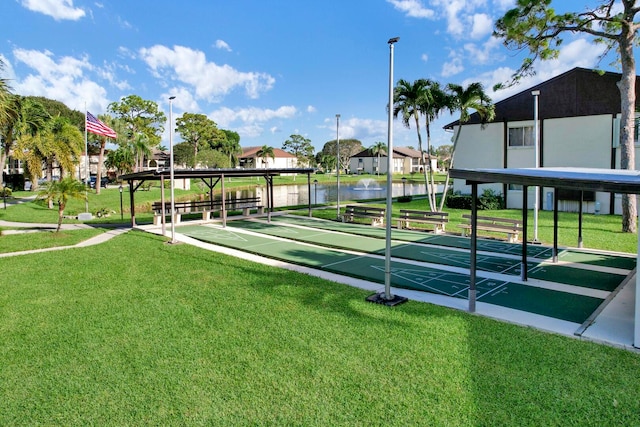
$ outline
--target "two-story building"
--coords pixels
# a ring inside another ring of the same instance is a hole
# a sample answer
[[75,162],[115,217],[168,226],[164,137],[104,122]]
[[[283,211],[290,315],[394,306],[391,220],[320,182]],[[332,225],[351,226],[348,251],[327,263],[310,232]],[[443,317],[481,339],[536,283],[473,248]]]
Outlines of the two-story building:
[[[621,100],[617,84],[621,74],[607,72],[602,74],[590,69],[575,68],[551,79],[522,91],[495,104],[495,119],[482,127],[478,113],[472,114],[469,121],[460,126],[457,121],[445,125],[445,131],[461,132],[456,150],[454,168],[527,168],[536,167],[535,159],[537,154],[540,167],[573,167],[613,169],[620,168],[621,149],[619,144]],[[621,195],[605,193],[584,193],[583,211],[621,214]],[[542,188],[540,192],[539,207],[550,210],[553,197],[558,197],[560,211],[578,211],[580,193],[560,192],[556,195],[552,188]],[[522,187],[515,185],[489,184],[480,187],[480,192],[484,188],[489,188],[504,195],[508,208],[520,208],[522,203]],[[453,190],[469,194],[470,189],[463,180],[454,180]],[[534,189],[530,187],[529,208],[534,208]],[[636,86],[636,111],[640,93]],[[538,137],[534,120],[538,117]],[[635,132],[638,141],[638,125],[636,121]]]

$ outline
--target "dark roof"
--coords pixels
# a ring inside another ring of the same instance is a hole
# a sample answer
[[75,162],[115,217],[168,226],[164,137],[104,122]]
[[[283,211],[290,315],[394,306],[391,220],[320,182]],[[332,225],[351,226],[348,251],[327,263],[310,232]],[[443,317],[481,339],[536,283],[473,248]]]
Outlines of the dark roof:
[[516,168],[494,169],[453,169],[449,171],[451,178],[465,179],[468,183],[472,182],[481,183],[505,183],[532,186],[562,188],[567,189],[634,194],[640,194],[640,171],[632,170],[560,167],[546,167],[544,168]]
[[[314,172],[314,168],[253,168],[249,169],[239,168],[229,169],[180,169],[174,170],[174,178],[179,179],[222,177],[220,176],[231,177],[274,176],[284,174],[310,174]],[[166,179],[170,177],[170,168],[164,168],[157,170],[151,170],[138,172],[122,175],[118,178],[126,181],[133,180],[160,180],[162,176]]]
[[[495,118],[492,122],[534,120],[534,104],[532,90],[539,90],[539,118],[543,119],[610,114],[616,114],[621,112],[621,98],[617,83],[622,78],[620,73],[605,72],[602,74],[595,70],[580,68],[574,68],[551,79],[534,86],[501,101],[495,103]],[[480,124],[480,118],[477,113],[473,113],[465,124]],[[459,124],[458,120],[444,126],[444,129],[451,129]],[[638,84],[636,84],[636,107],[640,99],[640,93]]]

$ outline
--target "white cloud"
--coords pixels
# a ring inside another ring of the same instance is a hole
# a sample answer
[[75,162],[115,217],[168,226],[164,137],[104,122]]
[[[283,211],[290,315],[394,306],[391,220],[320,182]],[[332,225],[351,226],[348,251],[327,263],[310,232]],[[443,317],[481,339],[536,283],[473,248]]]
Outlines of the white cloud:
[[593,68],[597,64],[599,56],[603,53],[604,46],[592,45],[586,38],[579,38],[563,46],[557,59],[548,61],[538,61],[534,62],[535,75],[523,78],[518,85],[513,86],[494,92],[492,88],[495,84],[509,82],[516,70],[508,67],[502,67],[464,80],[461,84],[465,86],[473,82],[479,82],[483,84],[485,89],[495,102],[506,98],[544,81],[548,80],[575,67]]
[[429,57],[428,56],[426,53],[423,53],[421,56],[421,60],[424,62],[428,62]]
[[455,52],[456,51],[451,51],[449,55],[450,61],[444,63],[442,67],[441,74],[444,77],[449,77],[461,73],[464,69],[462,62],[462,58],[459,53]]
[[[297,109],[293,106],[282,106],[276,109],[263,109],[254,107],[234,109],[226,107],[221,108],[210,113],[209,117],[217,123],[219,127],[236,131],[243,137],[256,137],[262,135],[264,132],[263,124],[271,120],[278,119],[288,119],[294,117],[297,113]],[[278,126],[271,126],[271,132],[275,129],[279,131]]]
[[51,52],[20,49],[15,49],[13,53],[17,62],[23,63],[34,71],[21,80],[17,80],[13,83],[14,91],[22,95],[29,95],[42,96],[63,102],[70,108],[82,111],[86,105],[88,109],[99,113],[105,110],[109,102],[106,96],[106,90],[101,86],[87,77],[84,72],[95,72],[94,67],[89,62],[88,57],[83,57],[79,59],[67,56],[56,60]]
[[[347,119],[341,118],[340,122],[339,133],[341,139],[358,139],[366,146],[369,142],[382,141],[387,141],[387,121],[381,120],[365,119],[352,117]],[[327,141],[336,139],[336,118],[325,118],[323,128],[327,129]]]
[[310,105],[308,107],[307,105],[306,111],[309,113],[315,113],[317,110],[314,106]]
[[139,52],[141,57],[147,64],[158,79],[166,79],[165,70],[173,71],[169,78],[188,84],[193,87],[197,98],[202,98],[212,101],[216,101],[237,87],[244,86],[247,96],[253,99],[258,98],[260,93],[270,90],[275,82],[274,78],[267,73],[249,72],[241,72],[228,65],[219,65],[213,62],[208,62],[203,52],[182,46],[176,46],[172,49],[161,45],[156,45],[150,48],[142,48]]
[[225,51],[231,52],[232,50],[228,44],[224,41],[219,39],[215,41],[215,47],[222,50],[227,50]]
[[393,5],[395,9],[399,10],[404,13],[409,17],[418,18],[433,18],[435,14],[433,10],[425,8],[420,0],[387,0],[387,2]]
[[493,21],[491,17],[483,13],[478,14],[474,14],[471,18],[472,24],[472,30],[470,36],[474,39],[478,39],[486,36],[492,33],[493,29]]
[[464,49],[471,60],[473,64],[486,64],[496,60],[494,52],[501,46],[501,42],[498,38],[491,37],[479,48],[476,44],[468,43],[464,45]]
[[78,20],[85,16],[85,10],[73,6],[73,0],[21,0],[21,5],[32,11],[42,13],[51,17],[58,21],[61,20]]
[[514,7],[515,5],[515,0],[493,0],[493,5],[494,5],[493,9],[497,9],[501,11],[505,11],[510,9]]

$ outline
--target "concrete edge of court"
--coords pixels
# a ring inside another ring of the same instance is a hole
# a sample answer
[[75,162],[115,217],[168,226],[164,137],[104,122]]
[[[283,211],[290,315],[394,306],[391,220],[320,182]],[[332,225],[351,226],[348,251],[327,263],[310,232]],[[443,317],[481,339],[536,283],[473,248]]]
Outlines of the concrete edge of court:
[[[631,280],[620,292],[618,296],[610,302],[580,337],[575,334],[581,325],[576,323],[481,302],[476,302],[476,313],[474,314],[522,326],[529,327],[546,332],[550,332],[577,339],[599,343],[634,351],[640,351],[633,346],[633,313],[620,320],[620,315],[629,311],[629,301],[635,301],[635,280]],[[355,278],[273,259],[214,244],[203,242],[176,232],[176,240],[204,249],[236,257],[317,277],[369,291],[373,293],[383,291],[383,284]],[[433,304],[467,312],[468,307],[467,300],[419,291],[391,287],[392,293],[416,301]],[[161,227],[151,225],[137,226],[138,229],[162,236]],[[193,225],[201,225],[205,222],[193,221]],[[171,237],[170,231],[166,230],[165,237]]]

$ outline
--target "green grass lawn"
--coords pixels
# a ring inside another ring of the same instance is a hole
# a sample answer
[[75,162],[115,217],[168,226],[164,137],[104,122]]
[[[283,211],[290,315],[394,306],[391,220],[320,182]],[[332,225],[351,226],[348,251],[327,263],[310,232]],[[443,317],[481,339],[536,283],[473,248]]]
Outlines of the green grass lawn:
[[636,353],[520,327],[437,306],[411,301],[394,309],[364,302],[367,292],[328,281],[199,249],[188,245],[169,245],[158,236],[133,231],[97,246],[0,259],[3,275],[0,291],[0,425],[440,425],[444,426],[549,425],[629,426],[638,424],[640,409],[640,356]]

